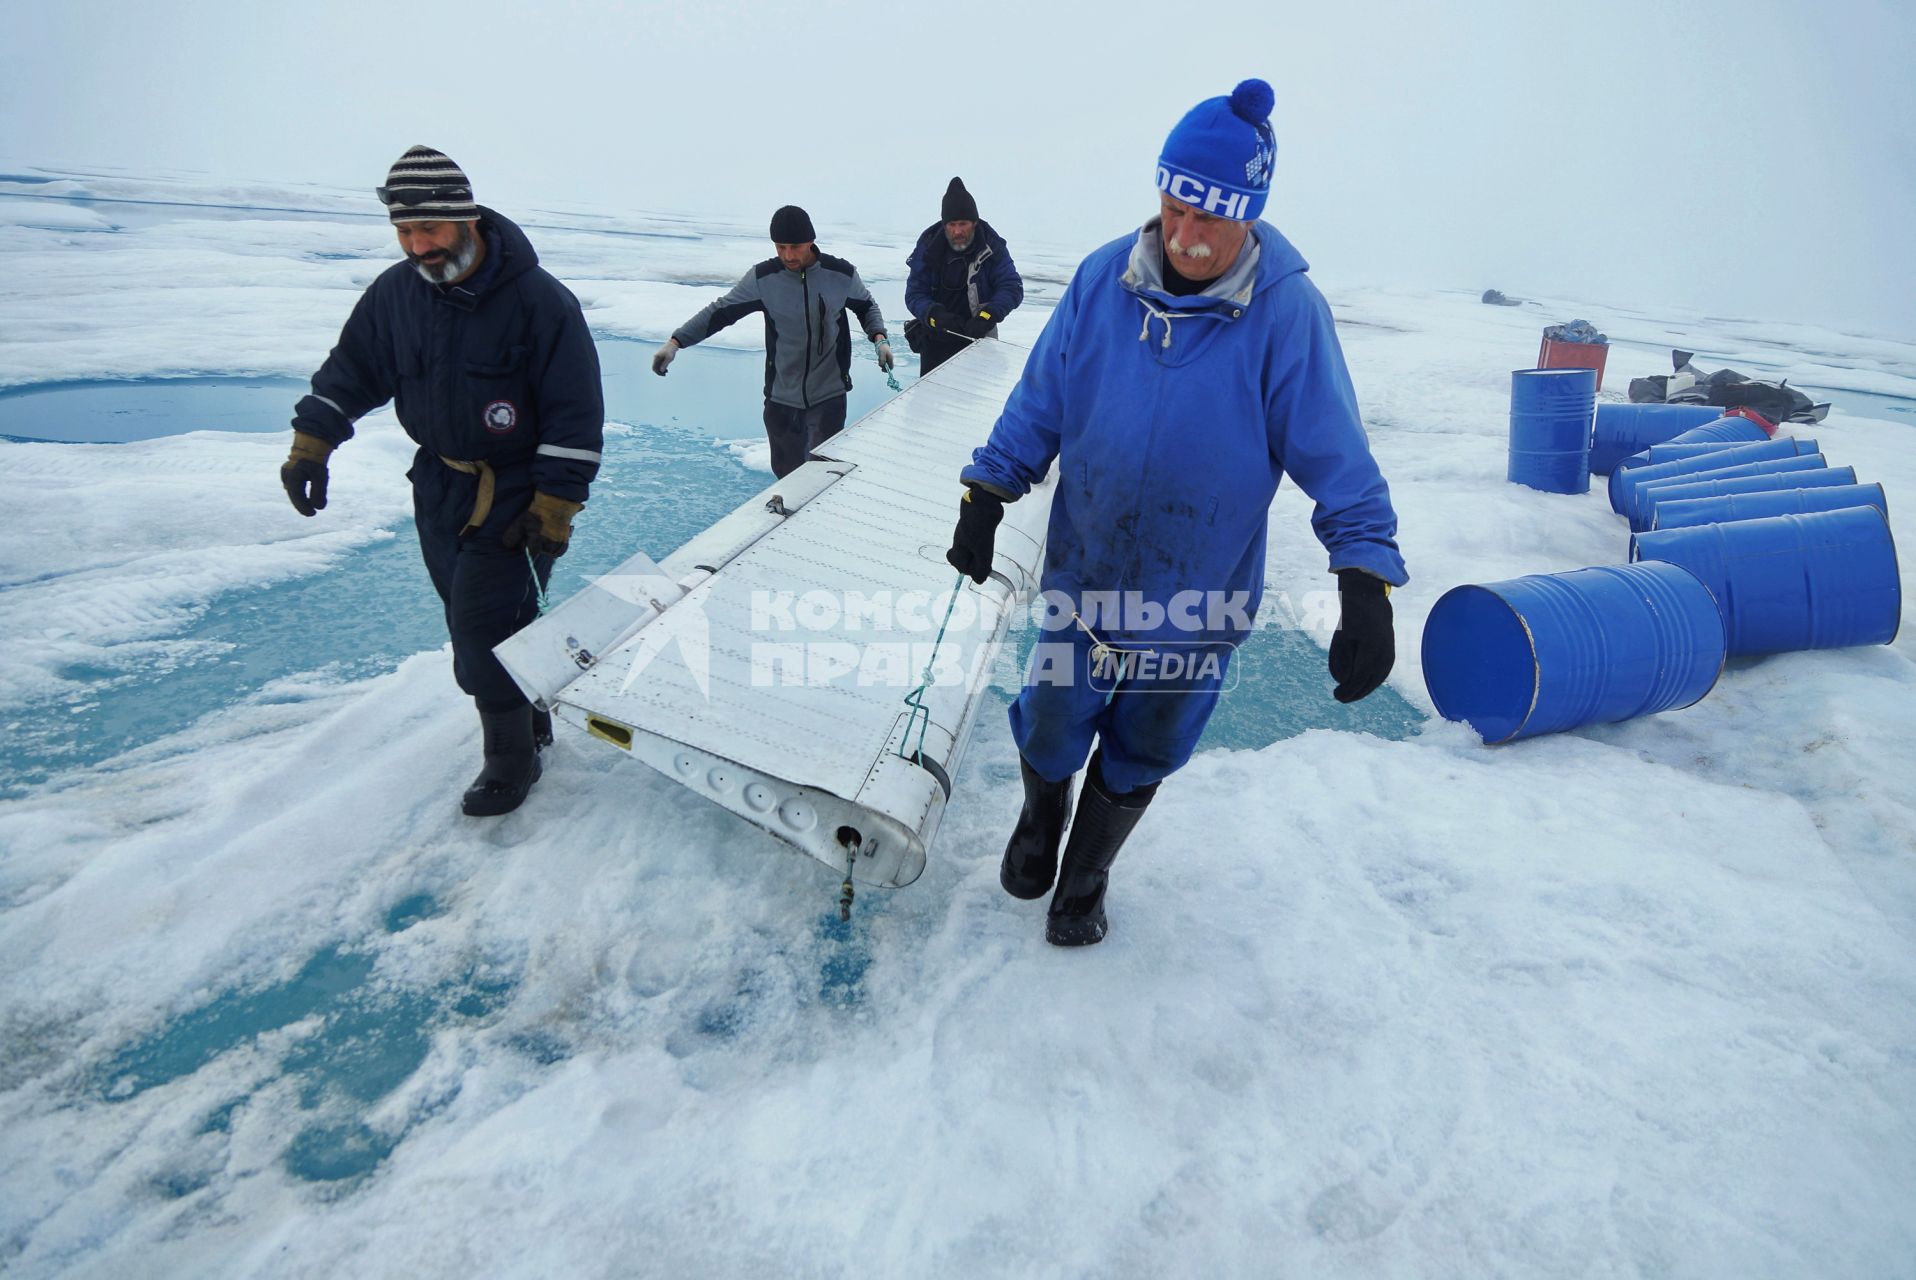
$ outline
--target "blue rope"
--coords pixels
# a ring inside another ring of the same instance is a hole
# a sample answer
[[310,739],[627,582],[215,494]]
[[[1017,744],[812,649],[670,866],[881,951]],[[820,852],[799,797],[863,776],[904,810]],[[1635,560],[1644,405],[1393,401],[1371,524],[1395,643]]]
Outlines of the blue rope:
[[[897,754],[904,759],[915,761],[923,752],[924,738],[930,723],[930,714],[924,703],[924,697],[931,684],[937,651],[943,639],[959,593],[963,588],[965,575],[961,572],[955,580],[950,602],[934,642],[923,677],[919,685],[904,697],[904,701],[911,711]],[[907,753],[904,748],[910,738],[914,725],[918,730],[918,744],[913,752]]]
[[549,597],[545,585],[541,583],[535,560],[528,545],[525,551],[534,588],[537,594],[538,613],[542,616],[550,609]]

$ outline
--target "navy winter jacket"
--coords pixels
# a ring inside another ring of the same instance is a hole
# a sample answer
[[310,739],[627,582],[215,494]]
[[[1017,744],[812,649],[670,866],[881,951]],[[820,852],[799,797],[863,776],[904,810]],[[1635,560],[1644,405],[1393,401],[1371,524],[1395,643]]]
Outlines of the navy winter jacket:
[[924,230],[908,260],[906,307],[915,318],[923,320],[933,304],[941,305],[967,320],[981,310],[988,311],[994,322],[1000,322],[1023,301],[1022,280],[1003,238],[986,222],[978,221],[972,243],[963,254],[951,249],[941,221]]
[[597,353],[578,301],[556,278],[538,266],[538,256],[521,229],[498,213],[482,207],[478,229],[488,237],[488,259],[466,285],[441,287],[424,280],[410,262],[395,263],[366,289],[345,325],[337,344],[312,380],[312,393],[298,401],[292,426],[338,445],[352,436],[356,419],[393,399],[401,425],[426,451],[453,459],[487,462],[498,471],[530,464],[532,487],[556,497],[583,503],[600,464],[604,412]]

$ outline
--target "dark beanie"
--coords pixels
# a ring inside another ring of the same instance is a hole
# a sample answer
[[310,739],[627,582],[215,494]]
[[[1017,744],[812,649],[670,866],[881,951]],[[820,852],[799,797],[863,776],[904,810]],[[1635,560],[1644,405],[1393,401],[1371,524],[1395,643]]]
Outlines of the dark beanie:
[[412,146],[390,167],[385,188],[380,188],[380,199],[388,205],[390,221],[396,224],[407,221],[478,221],[480,216],[467,176],[447,155],[423,144]]
[[976,203],[959,177],[953,177],[944,195],[941,207],[942,221],[977,221],[979,217]]
[[816,234],[808,214],[801,207],[786,205],[777,210],[772,218],[770,226],[770,238],[775,244],[803,244],[815,241]]

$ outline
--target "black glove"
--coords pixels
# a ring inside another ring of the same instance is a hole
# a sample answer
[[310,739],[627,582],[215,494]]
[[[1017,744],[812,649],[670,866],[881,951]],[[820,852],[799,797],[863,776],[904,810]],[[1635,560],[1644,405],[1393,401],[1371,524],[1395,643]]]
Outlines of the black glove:
[[516,549],[523,544],[535,556],[562,556],[568,548],[571,522],[584,505],[535,491],[528,509],[502,531],[500,540],[508,549]]
[[334,447],[331,443],[296,429],[294,441],[288,460],[280,467],[280,478],[291,503],[301,515],[310,517],[327,506],[328,473],[327,460]]
[[1374,692],[1391,673],[1395,658],[1393,615],[1386,582],[1359,569],[1338,570],[1342,621],[1329,646],[1329,672],[1337,682],[1333,697],[1340,703],[1352,703]]
[[965,330],[966,334],[975,339],[982,339],[989,335],[996,322],[987,312],[981,311],[966,321]]
[[991,573],[996,529],[1004,516],[1004,502],[994,494],[975,485],[968,485],[960,506],[960,512],[951,547],[946,556],[948,563],[978,584],[983,584]]
[[964,333],[964,323],[961,317],[939,304],[933,304],[927,311],[926,320],[936,331]]

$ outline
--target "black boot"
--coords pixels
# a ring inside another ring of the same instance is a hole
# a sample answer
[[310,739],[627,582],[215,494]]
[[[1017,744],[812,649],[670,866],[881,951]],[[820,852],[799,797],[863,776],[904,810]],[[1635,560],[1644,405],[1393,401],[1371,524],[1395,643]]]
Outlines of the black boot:
[[1003,856],[1000,878],[1002,887],[1013,897],[1028,900],[1040,898],[1051,889],[1057,872],[1059,847],[1071,812],[1071,778],[1055,783],[1045,781],[1021,756],[1020,762],[1024,791],[1024,805]]
[[463,796],[463,812],[469,816],[498,816],[518,808],[542,772],[534,736],[534,713],[530,703],[513,710],[501,712],[479,711],[484,737],[484,767]]
[[1098,943],[1106,936],[1107,922],[1103,906],[1110,866],[1157,791],[1158,783],[1119,795],[1111,793],[1104,784],[1099,757],[1094,755],[1080,796],[1078,812],[1070,833],[1046,923],[1046,941],[1059,946],[1084,946]]
[[554,741],[552,716],[549,710],[534,706],[533,727],[535,747],[540,750],[552,745]]

